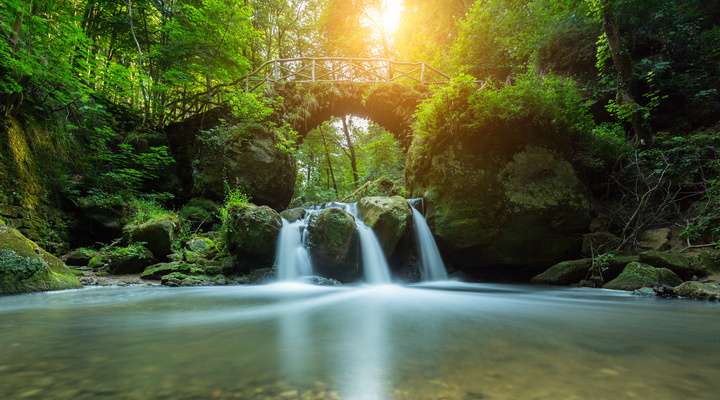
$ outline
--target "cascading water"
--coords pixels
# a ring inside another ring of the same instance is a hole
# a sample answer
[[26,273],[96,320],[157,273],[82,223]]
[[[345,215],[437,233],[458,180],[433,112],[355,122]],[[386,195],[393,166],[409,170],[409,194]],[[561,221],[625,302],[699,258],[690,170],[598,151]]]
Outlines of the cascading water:
[[447,280],[448,276],[447,271],[431,231],[423,215],[415,206],[413,201],[409,201],[413,217],[413,223],[415,235],[420,256],[421,267],[420,272],[423,281],[428,281]]
[[301,277],[314,274],[311,260],[303,240],[303,235],[306,225],[306,220],[299,220],[292,222],[283,219],[277,246],[276,257],[276,265],[278,269],[278,274],[279,280],[283,281],[296,280]]
[[361,250],[362,262],[365,280],[369,283],[376,284],[391,283],[391,277],[388,264],[383,251],[373,230],[364,223],[358,214],[356,203],[346,203],[332,202],[324,205],[305,209],[305,218],[291,223],[284,219],[278,241],[276,253],[276,266],[278,270],[278,277],[280,281],[296,280],[304,276],[312,275],[314,270],[307,246],[305,235],[307,226],[311,218],[322,210],[328,208],[340,208],[352,215],[355,219]]
[[346,205],[345,210],[355,217],[356,225],[361,247],[363,269],[366,282],[374,284],[383,284],[391,282],[389,267],[383,251],[373,230],[364,223],[358,214],[356,203]]

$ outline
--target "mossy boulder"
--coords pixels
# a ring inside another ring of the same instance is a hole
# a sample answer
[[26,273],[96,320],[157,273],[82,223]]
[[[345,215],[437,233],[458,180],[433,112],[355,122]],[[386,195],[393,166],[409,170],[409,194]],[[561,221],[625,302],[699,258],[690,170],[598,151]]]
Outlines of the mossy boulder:
[[700,278],[708,275],[708,271],[703,264],[694,258],[688,256],[678,252],[666,251],[668,252],[650,250],[640,254],[640,261],[654,266],[667,268],[686,280],[690,280],[694,278]]
[[87,266],[92,258],[98,255],[98,251],[93,249],[85,248],[80,248],[73,250],[64,256],[63,255],[63,259],[67,265],[74,266]]
[[267,206],[258,206],[246,203],[231,206],[227,211],[227,218],[224,224],[224,230],[225,242],[230,253],[235,259],[241,272],[272,265],[274,256],[277,237],[282,226],[281,216],[274,210]]
[[204,273],[204,269],[196,267],[195,265],[183,262],[172,262],[168,263],[161,263],[150,266],[146,268],[141,275],[141,278],[146,279],[159,279],[166,275],[174,272],[178,272],[189,275],[200,275]]
[[590,221],[590,204],[587,190],[578,177],[573,167],[562,154],[560,144],[521,144],[544,139],[529,137],[519,138],[505,137],[495,132],[478,132],[475,136],[426,148],[420,139],[414,141],[406,171],[412,196],[426,199],[426,217],[439,243],[456,267],[475,273],[497,270],[511,276],[521,270],[539,272],[559,261],[575,258],[580,255],[583,233],[587,232]]
[[412,216],[411,210],[405,198],[399,196],[385,197],[378,196],[376,197],[363,197],[358,203],[358,209],[360,217],[366,225],[373,229],[383,250],[388,258],[392,256],[400,240],[407,232],[411,224]]
[[0,294],[10,294],[30,292],[68,289],[81,287],[80,281],[71,272],[62,261],[41,248],[17,230],[0,222]]
[[145,268],[156,263],[153,253],[142,245],[138,244],[133,244],[126,247],[115,247],[104,249],[96,256],[91,259],[88,266],[94,269],[104,269],[113,274],[133,274],[143,272]]
[[181,219],[185,223],[194,231],[200,231],[205,232],[211,229],[220,222],[218,215],[219,205],[215,202],[211,200],[202,198],[193,198],[186,203],[184,207],[180,210],[179,215]]
[[672,271],[666,268],[656,268],[650,265],[644,264],[640,262],[630,262],[619,276],[606,284],[602,287],[609,289],[624,290],[631,291],[645,287],[668,286],[676,286],[682,283],[682,280]]
[[206,259],[211,259],[215,257],[219,252],[219,247],[213,239],[203,236],[198,235],[194,235],[185,243],[186,250],[185,254],[191,253],[195,257]]
[[[592,265],[593,258],[583,258],[583,259],[563,261],[552,266],[542,273],[532,278],[533,283],[553,285],[567,285],[577,283],[586,278]],[[619,275],[628,263],[635,262],[640,258],[634,256],[614,256],[604,260],[603,267],[603,279],[608,280],[613,279]]]
[[188,275],[181,272],[173,272],[161,277],[161,285],[176,287],[181,286],[206,286],[225,285],[229,283],[226,277],[222,275],[208,276],[210,275]]
[[175,239],[180,227],[180,223],[176,216],[168,216],[159,218],[140,224],[127,225],[124,229],[125,235],[130,243],[144,243],[146,247],[150,250],[156,259],[163,259],[172,253],[172,244]]
[[293,197],[296,174],[296,167],[293,157],[278,146],[276,135],[268,129],[263,128],[253,129],[239,126],[235,127],[219,127],[224,138],[221,144],[214,141],[199,141],[192,170],[193,188],[194,194],[218,201],[224,199],[227,184],[236,187],[242,187],[257,205],[266,205],[278,210],[285,209]]
[[681,284],[674,288],[673,291],[674,295],[689,298],[703,300],[720,300],[720,283],[716,282],[707,282],[689,281]]
[[311,217],[308,227],[308,244],[315,268],[323,276],[329,277],[344,282],[357,278],[359,273],[355,248],[356,238],[356,227],[354,217],[343,210],[336,208],[328,208]]
[[289,222],[295,222],[304,218],[306,214],[306,210],[300,207],[285,210],[280,213],[281,217]]

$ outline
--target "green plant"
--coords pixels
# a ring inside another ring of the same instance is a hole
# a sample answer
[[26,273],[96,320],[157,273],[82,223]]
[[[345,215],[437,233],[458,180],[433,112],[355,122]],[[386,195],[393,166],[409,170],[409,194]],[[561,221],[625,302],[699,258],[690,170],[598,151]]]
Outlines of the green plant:
[[135,225],[139,225],[150,221],[167,218],[173,219],[177,219],[177,215],[175,212],[168,210],[156,202],[151,200],[141,199],[135,199],[130,202],[130,218],[129,223]]
[[220,217],[224,227],[228,221],[228,217],[232,209],[238,207],[243,207],[249,204],[249,197],[241,190],[236,188],[228,191],[226,195],[225,201],[219,211]]

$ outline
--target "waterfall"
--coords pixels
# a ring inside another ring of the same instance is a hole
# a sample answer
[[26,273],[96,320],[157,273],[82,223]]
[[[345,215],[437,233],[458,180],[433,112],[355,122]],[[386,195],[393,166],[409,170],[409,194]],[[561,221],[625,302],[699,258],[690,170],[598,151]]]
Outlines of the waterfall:
[[420,257],[421,266],[420,273],[423,281],[447,280],[448,276],[447,271],[431,231],[422,213],[414,206],[412,201],[408,201],[412,210],[414,230]]
[[303,240],[303,234],[306,224],[306,220],[299,220],[291,223],[283,218],[282,225],[278,241],[276,255],[276,265],[278,269],[278,276],[281,281],[295,280],[303,276],[312,275],[313,271],[312,263],[306,247]]
[[365,279],[368,283],[377,284],[391,283],[389,267],[381,246],[373,230],[364,223],[358,214],[356,203],[346,205],[345,209],[355,217],[356,225],[360,242],[363,268]]

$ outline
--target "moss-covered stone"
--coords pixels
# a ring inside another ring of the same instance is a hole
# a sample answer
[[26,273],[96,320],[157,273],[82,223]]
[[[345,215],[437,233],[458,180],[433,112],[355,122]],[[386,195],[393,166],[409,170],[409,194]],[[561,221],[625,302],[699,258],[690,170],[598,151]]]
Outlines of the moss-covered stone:
[[[592,265],[593,258],[583,258],[583,259],[564,261],[554,265],[542,273],[532,278],[533,283],[556,285],[567,285],[577,283],[586,278]],[[622,271],[628,263],[635,262],[640,258],[634,256],[613,256],[604,260],[603,271],[603,278],[607,281],[616,278]]]
[[306,213],[305,209],[300,207],[294,208],[285,210],[280,213],[281,217],[291,223],[299,220],[304,218]]
[[82,287],[79,281],[68,269],[61,260],[48,253],[18,231],[4,224],[0,224],[0,294],[8,294],[52,290],[57,290]]
[[668,286],[676,286],[683,282],[674,272],[666,268],[658,268],[639,262],[632,262],[627,265],[623,271],[618,277],[602,286],[607,289],[625,290],[629,291],[639,289],[643,287]]
[[133,244],[126,247],[115,247],[104,249],[96,256],[91,259],[88,266],[94,269],[105,268],[110,274],[128,274],[141,273],[147,267],[155,263],[156,261],[152,253],[142,245],[138,244]]
[[345,282],[354,279],[358,276],[357,257],[353,250],[356,236],[356,227],[354,217],[343,210],[335,208],[328,208],[312,217],[308,226],[308,244],[315,268],[321,275]]
[[358,209],[360,216],[365,224],[373,229],[387,257],[392,256],[400,240],[408,231],[412,217],[411,210],[406,199],[399,196],[385,197],[364,197],[358,203]]
[[227,219],[224,226],[224,232],[225,242],[231,255],[235,257],[240,271],[245,271],[257,268],[266,267],[272,264],[274,256],[277,237],[282,225],[281,215],[269,207],[250,204],[240,204],[230,207],[227,211]]
[[151,251],[155,258],[159,259],[163,259],[172,253],[172,244],[175,239],[180,226],[179,221],[176,216],[168,216],[149,221],[138,225],[129,225],[124,228],[125,235],[130,243],[144,243],[147,248]]
[[194,231],[207,231],[220,222],[218,216],[218,212],[219,208],[218,204],[211,200],[202,198],[193,198],[180,210],[179,215],[182,220]]
[[98,255],[98,251],[93,249],[85,248],[78,248],[73,250],[64,256],[63,258],[66,264],[72,266],[87,266],[92,258]]
[[499,268],[511,275],[517,270],[528,269],[539,272],[548,266],[565,259],[571,259],[580,255],[582,237],[590,222],[590,206],[587,190],[577,176],[571,164],[565,160],[561,152],[549,148],[562,148],[562,144],[551,144],[552,140],[539,136],[512,134],[521,137],[505,136],[500,132],[478,132],[452,142],[427,146],[421,137],[414,141],[406,169],[411,195],[426,199],[426,216],[440,245],[444,247],[453,264],[461,268],[478,273]]
[[172,272],[172,273],[162,276],[161,280],[161,284],[174,287],[183,286],[202,286],[225,285],[229,282],[226,277],[222,275],[209,276],[207,275],[188,275],[181,272]]
[[706,300],[720,300],[720,283],[716,282],[708,282],[688,281],[679,285],[673,289],[673,293],[677,296],[695,299]]
[[654,266],[666,268],[672,271],[684,279],[687,280],[704,277],[708,275],[708,271],[698,260],[677,252],[669,252],[655,251],[651,250],[640,254],[640,261]]
[[183,262],[172,262],[168,263],[162,263],[153,265],[146,268],[141,275],[141,278],[146,279],[159,279],[165,275],[175,272],[180,272],[189,275],[200,275],[205,273],[204,269],[196,267],[195,265]]

